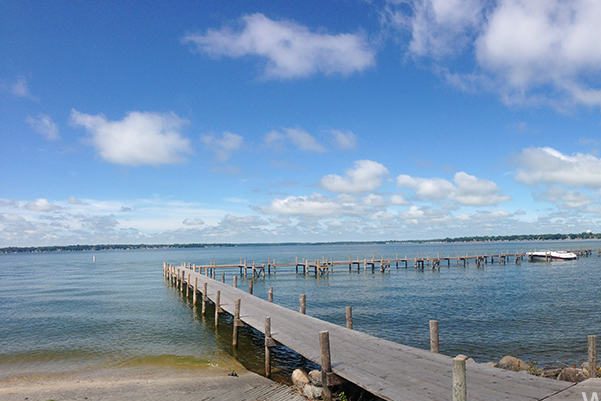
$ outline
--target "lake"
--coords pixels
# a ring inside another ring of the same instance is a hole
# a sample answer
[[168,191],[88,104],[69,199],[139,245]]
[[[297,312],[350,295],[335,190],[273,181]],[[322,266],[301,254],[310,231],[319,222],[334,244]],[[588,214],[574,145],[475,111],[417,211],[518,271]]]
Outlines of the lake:
[[[559,242],[428,244],[267,245],[200,248],[0,255],[0,375],[97,368],[103,366],[130,366],[138,364],[165,364],[185,367],[208,363],[235,368],[227,330],[216,331],[210,313],[205,321],[162,277],[162,262],[216,263],[237,263],[240,257],[263,262],[269,257],[278,261],[293,261],[295,257],[345,259],[349,257],[450,256],[552,249],[601,249],[600,241],[565,241]],[[350,272],[344,267],[337,267],[334,273],[320,279],[295,273],[294,267],[277,269],[277,273],[255,281],[255,295],[266,298],[267,289],[273,286],[275,302],[297,310],[299,293],[307,294],[307,314],[344,326],[346,304],[353,307],[354,328],[373,335],[420,348],[428,348],[428,319],[440,320],[441,352],[450,355],[463,353],[481,362],[496,360],[508,353],[544,365],[561,363],[573,364],[586,360],[586,335],[601,334],[601,312],[600,307],[601,260],[595,251],[592,256],[566,262],[489,265],[477,270],[473,261],[467,268],[443,265],[439,271],[392,268],[388,273]],[[261,371],[263,349],[260,335],[245,335],[235,357],[251,370]],[[304,361],[299,356],[282,349],[277,351],[275,363],[284,374]],[[238,270],[227,270],[227,283]],[[240,277],[240,288],[248,284]]]

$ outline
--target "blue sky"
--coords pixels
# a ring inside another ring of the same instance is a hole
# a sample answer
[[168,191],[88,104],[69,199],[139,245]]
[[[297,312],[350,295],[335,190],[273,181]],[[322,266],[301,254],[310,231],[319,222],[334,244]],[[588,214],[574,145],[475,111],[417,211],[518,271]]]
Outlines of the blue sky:
[[601,6],[587,1],[466,0],[409,0],[405,1],[262,2],[178,2],[176,6],[167,3],[3,2],[0,6],[0,164],[0,246],[125,242],[227,242],[407,239],[469,235],[601,231],[601,160],[598,153],[601,143],[601,51],[596,40],[601,34]]

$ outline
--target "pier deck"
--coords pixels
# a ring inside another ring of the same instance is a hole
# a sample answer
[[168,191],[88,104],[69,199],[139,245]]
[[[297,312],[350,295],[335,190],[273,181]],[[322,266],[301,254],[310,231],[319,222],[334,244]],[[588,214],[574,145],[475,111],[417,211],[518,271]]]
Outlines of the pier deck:
[[[220,292],[220,308],[233,316],[236,300],[240,299],[240,321],[264,333],[265,317],[271,317],[271,338],[316,363],[320,363],[319,331],[328,331],[331,345],[332,372],[385,400],[404,401],[447,401],[451,399],[452,379],[452,358],[447,356],[381,339],[311,317],[256,297],[242,290],[212,279],[188,268],[171,266],[171,278],[184,277],[184,289],[193,291],[197,279],[198,291],[207,283],[207,298],[216,303],[217,290]],[[542,400],[573,386],[573,384],[495,368],[469,361],[467,365],[467,389],[469,401],[490,401],[513,400],[517,401]],[[203,297],[198,297],[199,303]]]

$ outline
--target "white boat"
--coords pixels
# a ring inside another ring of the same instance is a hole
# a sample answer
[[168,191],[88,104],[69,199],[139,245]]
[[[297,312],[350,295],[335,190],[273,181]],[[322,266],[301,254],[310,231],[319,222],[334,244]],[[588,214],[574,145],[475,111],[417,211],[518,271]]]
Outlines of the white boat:
[[534,261],[540,261],[561,260],[573,260],[579,258],[575,253],[566,251],[538,251],[536,252],[531,252],[527,253],[529,260]]

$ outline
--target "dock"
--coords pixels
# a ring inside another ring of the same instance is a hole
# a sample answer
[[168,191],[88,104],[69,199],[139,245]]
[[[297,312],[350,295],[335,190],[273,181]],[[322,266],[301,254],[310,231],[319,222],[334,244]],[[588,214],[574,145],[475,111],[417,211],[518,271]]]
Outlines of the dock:
[[[218,264],[213,261],[207,264],[186,264],[187,267],[214,278],[217,270],[225,270],[238,269],[243,278],[264,276],[283,268],[294,268],[296,273],[301,273],[305,275],[312,274],[316,277],[324,276],[332,272],[337,268],[348,268],[348,272],[386,272],[393,268],[412,268],[423,271],[427,268],[434,270],[439,270],[443,267],[467,267],[471,264],[478,268],[496,264],[501,265],[512,263],[519,266],[525,261],[530,261],[527,251],[520,253],[493,253],[473,255],[422,257],[401,257],[397,255],[393,257],[375,256],[368,258],[349,257],[348,259],[331,259],[324,257],[320,259],[313,259],[297,257],[292,261],[278,261],[269,258],[264,262],[257,262],[240,258],[240,263]],[[590,249],[569,250],[580,257],[588,257],[593,255],[594,251]],[[597,255],[601,256],[601,250],[597,250]]]
[[[375,337],[352,329],[352,310],[346,308],[347,324],[343,327],[306,315],[305,298],[301,296],[299,311],[290,310],[273,302],[273,289],[269,291],[267,301],[252,294],[252,279],[247,290],[237,288],[237,276],[232,277],[232,285],[213,279],[208,270],[199,269],[187,264],[179,266],[164,264],[163,271],[165,278],[196,305],[201,304],[202,313],[206,315],[209,302],[214,305],[215,319],[220,319],[221,314],[226,313],[232,315],[232,347],[237,347],[238,329],[241,325],[248,325],[264,335],[266,351],[265,374],[269,378],[271,365],[269,348],[275,344],[282,344],[309,360],[322,366],[322,380],[330,386],[342,379],[355,384],[383,400],[396,401],[490,401],[513,400],[518,401],[554,399],[561,399],[560,394],[575,384],[496,368],[483,364],[479,364],[463,356],[453,358],[438,353],[438,322],[430,321],[431,350],[423,350]],[[324,399],[329,398],[324,390]],[[596,344],[594,356],[596,362]]]

